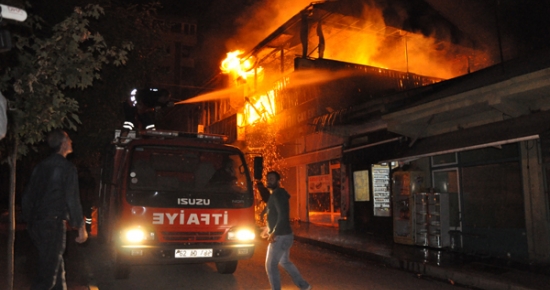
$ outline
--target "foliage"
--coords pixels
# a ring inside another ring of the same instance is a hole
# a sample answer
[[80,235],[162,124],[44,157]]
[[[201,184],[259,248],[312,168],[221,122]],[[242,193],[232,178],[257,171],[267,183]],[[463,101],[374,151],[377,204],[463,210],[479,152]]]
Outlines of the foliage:
[[[278,171],[281,175],[281,182],[284,183],[286,166],[282,157],[279,152],[277,138],[277,132],[273,125],[265,122],[258,122],[249,130],[252,132],[247,132],[247,147],[254,148],[254,154],[247,154],[249,160],[246,161],[250,164],[253,164],[253,157],[259,155],[263,157],[263,171],[262,173],[264,186],[266,185],[265,178],[269,171]],[[255,195],[256,199],[255,214],[257,223],[261,226],[265,226],[265,220],[261,215],[263,212],[266,205],[265,203],[261,202],[261,198],[258,192]]]
[[166,54],[165,42],[162,37],[165,26],[156,16],[157,11],[160,7],[159,3],[125,5],[112,3],[105,7],[105,17],[90,22],[91,29],[100,31],[107,42],[118,46],[127,41],[131,41],[133,48],[127,55],[128,61],[124,67],[106,66],[102,71],[102,79],[95,82],[93,87],[83,92],[70,91],[68,94],[79,100],[80,107],[79,114],[83,121],[76,134],[73,134],[73,144],[75,151],[72,155],[74,163],[83,164],[89,167],[97,167],[101,159],[100,156],[105,145],[112,140],[114,130],[121,128],[124,117],[121,104],[127,99],[131,90],[150,85],[150,76],[161,76],[160,65]]
[[25,155],[28,150],[43,140],[44,133],[56,128],[67,127],[75,131],[81,122],[78,113],[78,102],[65,94],[69,90],[81,90],[91,86],[94,81],[100,78],[99,72],[105,64],[112,63],[118,66],[126,63],[128,53],[132,48],[131,43],[125,43],[120,47],[109,47],[100,33],[92,33],[88,28],[91,19],[96,19],[105,13],[99,5],[88,5],[83,8],[77,7],[70,16],[48,30],[42,29],[44,23],[39,17],[33,16],[27,20],[27,27],[13,35],[15,47],[12,55],[16,55],[16,64],[6,69],[1,76],[1,90],[8,96],[10,109],[9,136],[3,140],[0,149],[0,159],[5,159],[8,153],[8,149],[15,139],[19,140],[17,156]]

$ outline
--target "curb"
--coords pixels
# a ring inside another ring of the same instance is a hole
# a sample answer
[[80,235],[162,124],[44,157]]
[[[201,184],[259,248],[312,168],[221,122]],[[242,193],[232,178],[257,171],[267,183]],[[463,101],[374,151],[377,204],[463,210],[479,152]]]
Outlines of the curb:
[[497,290],[531,290],[535,289],[520,285],[512,284],[497,277],[493,278],[488,277],[475,272],[456,270],[430,264],[391,257],[385,257],[370,252],[360,251],[354,249],[336,245],[321,241],[305,237],[295,235],[295,240],[301,242],[327,249],[343,254],[360,258],[393,268],[417,274],[418,276],[424,275],[428,277],[443,281],[447,281],[451,284],[455,285],[464,286],[476,289]]

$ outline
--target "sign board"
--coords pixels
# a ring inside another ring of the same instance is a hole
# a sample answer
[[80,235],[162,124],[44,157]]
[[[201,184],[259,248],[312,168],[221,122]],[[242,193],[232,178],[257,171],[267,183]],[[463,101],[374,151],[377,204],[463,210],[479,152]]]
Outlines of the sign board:
[[369,201],[370,199],[369,173],[369,170],[364,170],[362,171],[357,171],[353,172],[354,183],[355,201]]

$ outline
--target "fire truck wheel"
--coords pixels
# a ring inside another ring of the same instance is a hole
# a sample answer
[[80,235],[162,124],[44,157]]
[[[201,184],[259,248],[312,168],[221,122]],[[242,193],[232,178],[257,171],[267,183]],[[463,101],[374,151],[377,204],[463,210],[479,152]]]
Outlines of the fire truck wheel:
[[217,272],[221,274],[233,274],[235,271],[237,267],[238,263],[238,261],[229,261],[227,262],[216,262],[215,265],[216,263]]

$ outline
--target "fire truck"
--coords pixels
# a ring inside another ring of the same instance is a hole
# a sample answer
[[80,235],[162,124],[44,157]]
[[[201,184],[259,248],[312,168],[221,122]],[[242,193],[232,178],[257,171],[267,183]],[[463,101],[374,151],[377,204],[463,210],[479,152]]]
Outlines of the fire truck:
[[111,243],[114,247],[115,279],[128,279],[132,265],[137,264],[214,262],[219,273],[232,274],[236,269],[239,260],[251,258],[254,252],[256,227],[255,223],[252,179],[242,151],[235,147],[224,144],[225,136],[210,134],[155,130],[132,131],[121,135],[118,129],[103,162],[99,192],[98,225],[98,238],[100,242]]

